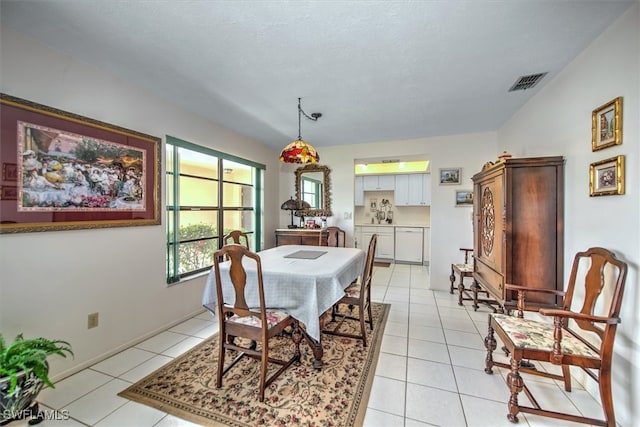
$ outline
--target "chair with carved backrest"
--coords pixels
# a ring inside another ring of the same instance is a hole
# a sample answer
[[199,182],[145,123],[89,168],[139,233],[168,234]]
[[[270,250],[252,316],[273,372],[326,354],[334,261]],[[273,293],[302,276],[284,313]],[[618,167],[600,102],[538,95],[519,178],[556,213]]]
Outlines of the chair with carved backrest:
[[223,238],[223,246],[232,243],[239,244],[245,246],[249,251],[250,249],[249,238],[247,234],[240,230],[234,230],[226,234]]
[[[265,388],[292,364],[299,362],[301,356],[300,345],[302,337],[297,320],[281,309],[269,308],[265,307],[265,300],[260,256],[237,244],[230,244],[225,246],[214,254],[214,265],[216,281],[217,303],[219,322],[219,355],[216,384],[219,389],[222,385],[222,377],[245,356],[260,360],[261,364],[259,384],[259,401],[264,401]],[[294,347],[292,356],[286,361],[269,356],[269,341],[290,326]],[[224,279],[231,282],[234,290],[225,293],[222,282],[223,274],[219,266],[223,259],[228,259],[230,263],[229,270],[224,273]],[[247,283],[247,273],[242,259],[252,260],[255,266],[255,284]],[[225,355],[227,350],[235,350],[240,354],[225,368]],[[268,363],[280,365],[279,369],[267,379]],[[259,301],[259,306],[253,309],[248,306],[247,301]],[[239,337],[246,339],[238,342]],[[248,292],[258,293],[252,296]]]
[[[346,232],[339,227],[335,226],[330,226],[326,228],[327,237],[326,238],[326,246],[341,247],[346,247]],[[324,237],[321,231],[319,238],[319,246],[325,246],[325,242]]]
[[[507,417],[512,422],[518,422],[517,414],[521,412],[595,425],[615,427],[615,421],[611,382],[613,347],[617,325],[621,320],[619,316],[628,264],[618,260],[612,252],[602,248],[591,248],[576,254],[566,291],[528,288],[524,286],[505,284],[506,288],[518,293],[518,307],[516,316],[505,314],[489,314],[489,328],[485,343],[487,350],[485,373],[492,374],[493,365],[509,369],[506,381],[510,391]],[[571,413],[563,413],[541,408],[522,378],[520,372],[564,381],[565,391],[571,391],[570,366],[579,367],[598,383],[605,420],[594,419]],[[524,311],[534,311],[526,303],[526,293],[542,292],[556,295],[561,301],[560,308],[539,308],[537,319],[525,318]],[[523,359],[561,365],[562,375],[523,367]],[[497,346],[494,331],[504,345],[503,350],[510,355],[510,364],[495,362],[492,355]],[[533,406],[522,406],[518,400],[518,393],[525,392]]]
[[[324,328],[323,333],[359,339],[363,340],[363,347],[367,347],[366,326],[367,322],[373,331],[373,325],[370,294],[375,252],[377,243],[377,234],[373,234],[370,241],[366,257],[363,273],[358,280],[349,285],[345,290],[345,294],[331,309],[331,320],[328,325],[333,323],[336,325],[331,329]],[[360,322],[360,334],[355,334],[341,331],[342,323],[348,319]],[[341,305],[345,305],[349,306],[349,313],[339,311]],[[358,313],[356,317],[352,312],[352,307],[358,307]],[[341,319],[335,323],[338,316]],[[365,318],[368,314],[368,320]]]

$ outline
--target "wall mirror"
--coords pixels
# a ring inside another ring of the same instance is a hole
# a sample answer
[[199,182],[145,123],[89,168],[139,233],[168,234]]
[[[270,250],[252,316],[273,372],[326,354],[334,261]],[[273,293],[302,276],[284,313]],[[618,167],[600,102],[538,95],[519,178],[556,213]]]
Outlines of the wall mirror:
[[320,216],[324,213],[327,216],[331,216],[331,200],[330,189],[331,185],[330,176],[330,170],[327,166],[323,166],[312,164],[308,164],[295,170],[295,175],[296,199],[306,201],[311,207],[303,210],[297,211],[304,216]]

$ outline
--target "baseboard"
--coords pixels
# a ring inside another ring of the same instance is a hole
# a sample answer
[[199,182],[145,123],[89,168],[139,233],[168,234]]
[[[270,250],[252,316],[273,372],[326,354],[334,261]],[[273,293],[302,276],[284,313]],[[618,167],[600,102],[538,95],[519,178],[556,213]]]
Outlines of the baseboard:
[[156,329],[130,341],[109,351],[68,369],[51,376],[50,378],[54,384],[85,369],[90,367],[148,339],[187,320],[199,314],[207,311],[206,309],[202,308],[177,320]]

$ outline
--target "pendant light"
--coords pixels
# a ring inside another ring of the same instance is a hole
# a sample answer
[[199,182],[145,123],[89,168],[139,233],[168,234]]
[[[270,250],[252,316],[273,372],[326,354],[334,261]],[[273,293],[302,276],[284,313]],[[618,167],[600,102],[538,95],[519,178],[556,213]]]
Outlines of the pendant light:
[[298,118],[299,130],[298,139],[285,146],[280,154],[280,161],[286,163],[296,163],[300,164],[309,163],[317,163],[319,160],[319,156],[315,148],[311,144],[301,139],[301,115],[303,115],[310,120],[316,121],[323,115],[320,113],[312,113],[311,116],[307,115],[301,108],[301,98],[298,98]]

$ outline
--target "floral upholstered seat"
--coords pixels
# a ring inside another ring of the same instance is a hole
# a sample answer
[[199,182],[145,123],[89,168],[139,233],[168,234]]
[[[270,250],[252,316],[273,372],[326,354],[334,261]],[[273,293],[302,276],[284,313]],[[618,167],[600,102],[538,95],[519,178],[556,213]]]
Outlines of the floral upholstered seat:
[[[278,324],[286,319],[289,315],[288,313],[282,310],[274,309],[266,309],[266,313],[268,328],[270,328]],[[227,319],[227,321],[236,323],[244,325],[252,326],[260,328],[262,327],[262,323],[260,318],[256,316],[242,316],[234,315]],[[260,309],[251,309],[257,311]]]
[[[546,322],[500,314],[494,314],[493,318],[502,329],[510,338],[516,348],[523,348],[548,351],[552,351],[554,342],[554,325],[550,322]],[[561,353],[594,358],[598,358],[599,355],[578,339],[568,332],[563,334],[561,342]]]
[[350,285],[345,289],[345,293],[347,297],[354,298],[359,298],[361,293],[361,286],[359,282],[355,282]]

